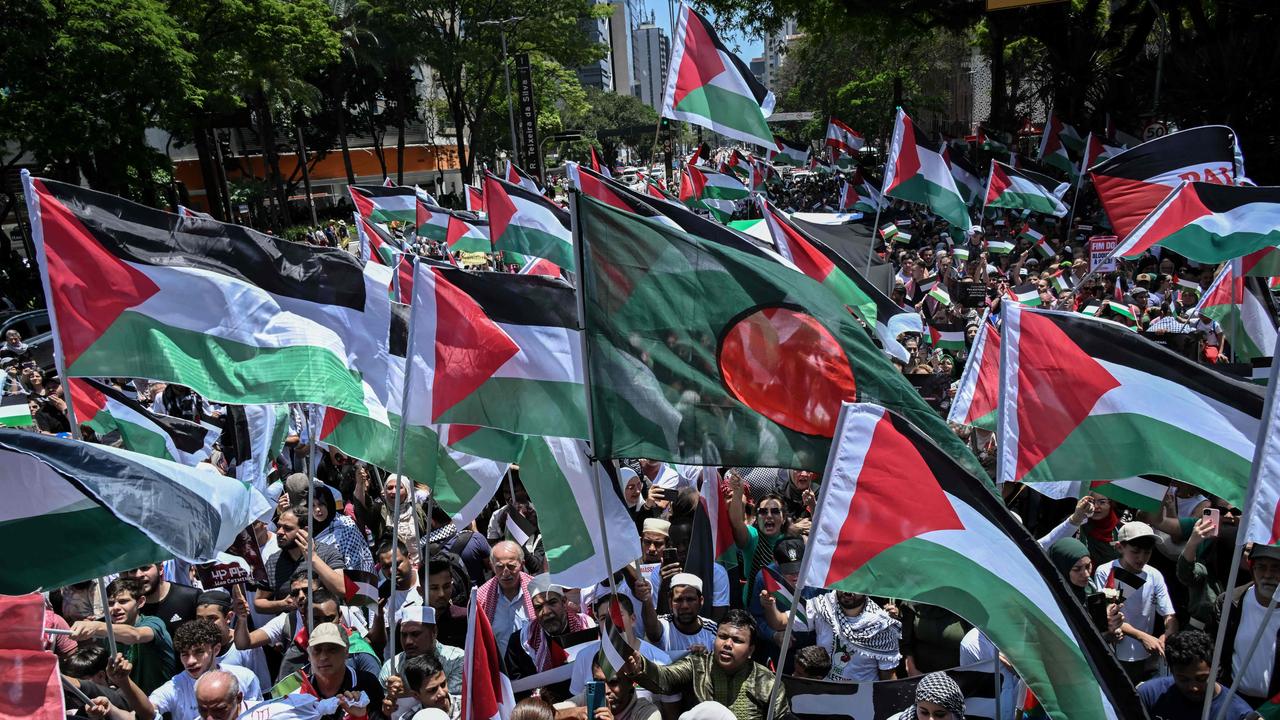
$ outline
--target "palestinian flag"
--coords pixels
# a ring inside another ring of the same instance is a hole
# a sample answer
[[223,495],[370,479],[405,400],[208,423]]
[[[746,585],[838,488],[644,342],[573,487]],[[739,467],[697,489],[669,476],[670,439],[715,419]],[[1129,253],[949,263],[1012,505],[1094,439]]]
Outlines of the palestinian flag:
[[0,396],[0,427],[31,427],[34,423],[29,407],[27,395],[21,393]]
[[232,478],[117,448],[18,430],[0,429],[0,491],[8,500],[0,510],[0,540],[8,549],[40,547],[40,561],[10,563],[0,577],[0,594],[15,595],[64,586],[174,557],[195,564],[212,561],[247,526],[271,508],[261,493]]
[[234,438],[234,443],[228,443],[229,438],[223,438],[223,451],[235,464],[235,477],[265,493],[267,488],[266,476],[270,473],[272,463],[282,450],[289,427],[289,409],[286,404],[271,405],[257,405],[227,406],[227,413],[233,417],[228,430]]
[[344,604],[365,608],[378,604],[379,599],[378,582],[378,573],[352,568],[344,568],[343,572],[344,590]]
[[1182,182],[1145,217],[1112,253],[1115,257],[1136,258],[1155,246],[1160,246],[1201,263],[1217,263],[1263,251],[1269,252],[1280,243],[1280,187],[1237,186],[1202,182]]
[[212,425],[154,413],[118,389],[93,379],[68,378],[71,401],[77,422],[92,428],[99,438],[113,431],[118,431],[124,448],[141,454],[192,466],[209,458],[221,434],[221,429]]
[[1159,475],[1191,484],[1242,508],[1263,404],[1261,391],[1255,385],[1230,378],[1171,351],[1118,324],[1067,312],[1027,309],[1012,303],[1003,310],[999,480],[1029,482],[1116,480],[1145,475]]
[[486,221],[475,219],[464,219],[458,214],[450,214],[446,240],[450,253],[470,253],[474,252],[489,253],[494,251],[489,237],[489,225]]
[[484,189],[488,212],[490,236],[494,250],[513,252],[523,255],[548,259],[560,267],[572,270],[574,265],[568,214],[538,192],[503,181],[490,174],[486,175]]
[[1068,269],[1060,269],[1051,276],[1051,280],[1055,288],[1060,293],[1065,293],[1070,291],[1073,286],[1073,282],[1070,277]]
[[473,587],[468,605],[467,633],[464,645],[464,655],[460,717],[466,720],[500,720],[510,717],[516,704],[509,680],[502,670],[502,654],[499,650],[487,615],[477,610],[479,604],[476,598],[477,589]]
[[[1069,177],[1075,178],[1076,167],[1069,157],[1064,136],[1067,128],[1055,114],[1050,113],[1048,120],[1044,125],[1039,150],[1039,158],[1041,163],[1058,170]],[[1077,143],[1077,152],[1083,143],[1073,129],[1069,132],[1075,135]]]
[[[250,718],[258,717],[276,720],[320,720],[324,717],[337,714],[340,710],[339,698],[335,697],[322,700],[308,692],[302,692],[300,680],[297,687],[286,691],[287,686],[270,689],[270,699],[249,705],[242,716]],[[297,677],[295,673],[289,677]]]
[[1104,302],[1104,308],[1116,314],[1126,318],[1136,323],[1138,319],[1134,312],[1129,306],[1119,302],[1108,300]]
[[574,161],[567,161],[565,166],[570,185],[579,191],[622,210],[631,211],[631,204],[614,189],[615,184],[597,172],[584,168]]
[[418,224],[416,231],[416,238],[444,245],[447,241],[450,220],[452,216],[451,211],[437,206],[423,203],[420,199],[417,206]]
[[663,185],[647,179],[644,181],[645,194],[653,198],[661,200],[676,201],[678,199],[670,194]]
[[[609,612],[597,617],[600,629],[600,646],[599,655],[601,669],[607,681],[614,679],[619,671],[623,668],[628,660],[636,651],[636,647],[633,623],[629,622],[627,616],[622,612],[621,603],[610,601]],[[609,596],[622,597],[617,592],[613,591]]]
[[1277,337],[1276,310],[1271,293],[1262,278],[1241,276],[1239,258],[1224,265],[1192,311],[1193,316],[1198,314],[1216,321],[1222,326],[1225,340],[1233,346],[1234,356],[1238,362],[1252,362],[1255,358],[1270,357],[1275,348]]
[[963,152],[957,148],[944,143],[939,150],[939,154],[948,167],[966,205],[972,205],[983,197],[984,191],[983,182]]
[[581,282],[585,311],[594,449],[599,457],[641,457],[697,464],[821,468],[841,398],[869,398],[904,411],[937,436],[963,462],[978,467],[972,455],[870,341],[857,319],[821,284],[769,258],[681,232],[584,197],[577,203],[580,239],[585,257]]
[[512,161],[508,160],[506,166],[504,177],[506,182],[520,187],[532,193],[541,195],[542,191],[540,185],[537,180],[516,165]]
[[830,289],[835,296],[870,327],[886,353],[905,363],[910,355],[897,339],[903,333],[923,331],[919,313],[904,311],[868,281],[845,259],[795,225],[768,200],[761,200],[759,206],[770,241],[780,255],[793,263],[796,269]]
[[715,584],[714,563],[719,562],[726,568],[738,565],[738,555],[729,518],[727,501],[721,490],[719,469],[712,467],[704,467],[701,472],[698,505],[694,512],[694,521],[685,564],[685,569],[703,579],[704,594],[711,595]]
[[769,162],[796,167],[803,167],[808,164],[810,152],[809,145],[800,143],[793,143],[775,135],[775,148],[768,151]]
[[357,213],[372,222],[385,224],[397,222],[411,229],[417,226],[417,195],[414,188],[399,186],[373,186],[351,185],[347,187]]
[[[904,708],[914,708],[917,686],[925,676],[919,675],[901,679],[866,681],[824,681],[785,675],[782,678],[794,720],[830,720],[834,718],[898,718]],[[958,685],[965,701],[965,720],[997,718],[997,678],[990,661],[945,671]],[[1034,720],[1028,716],[1017,714],[1018,720]],[[1010,714],[1001,717],[1014,717],[1010,707]]]
[[402,251],[397,245],[392,236],[378,225],[357,213],[353,213],[353,221],[359,241],[360,252],[358,257],[365,262],[372,262],[394,268]]
[[931,289],[927,292],[927,297],[931,298],[942,306],[947,307],[951,305],[952,301],[946,286],[940,283],[935,283]]
[[839,120],[833,117],[829,121],[825,138],[825,145],[833,150],[855,156],[865,145],[865,140],[861,134],[853,130]]
[[843,212],[854,211],[862,200],[854,186],[846,180],[842,179],[835,209],[839,212]]
[[187,386],[213,402],[239,404],[300,402],[331,406],[385,420],[384,378],[387,328],[390,322],[389,277],[363,272],[359,260],[341,249],[320,249],[268,236],[238,225],[209,222],[180,228],[181,218],[115,197],[62,183],[23,176],[49,306],[58,332],[66,376],[77,377],[143,377]]
[[688,166],[683,171],[680,192],[680,201],[691,207],[700,207],[709,210],[716,219],[722,222],[726,221],[733,215],[738,201],[750,198],[750,191],[733,175],[695,166]]
[[480,187],[467,185],[465,193],[466,208],[469,212],[476,213],[486,213],[483,192]]
[[773,111],[775,100],[774,95],[758,81],[745,63],[725,47],[708,21],[686,4],[682,6],[675,34],[676,39],[670,61],[665,93],[660,115],[704,127],[727,137],[768,148],[776,147],[776,141],[765,120]]
[[407,415],[410,426],[449,424],[477,425],[525,435],[549,435],[581,438],[586,436],[581,349],[573,287],[559,280],[537,276],[502,273],[472,273],[448,268],[419,266],[414,283],[414,297]]
[[884,225],[879,228],[879,233],[886,243],[891,242],[900,234],[900,229],[892,222]]
[[1077,177],[1084,177],[1089,168],[1124,151],[1123,147],[1114,147],[1103,143],[1101,139],[1090,132],[1087,138],[1083,155],[1077,173]]
[[996,417],[1000,376],[1000,336],[994,325],[984,319],[967,359],[956,393],[949,411],[948,422],[960,425],[965,425],[991,431],[996,429]]
[[561,278],[563,273],[562,269],[547,260],[533,257],[530,261],[523,263],[517,274],[527,275],[531,274],[536,275],[555,278]]
[[1057,256],[1057,252],[1043,234],[1035,230],[1028,225],[1024,225],[1023,229],[1019,234],[1019,238],[1028,241],[1045,260]]
[[331,408],[326,409],[319,436],[323,443],[393,473],[398,468],[415,483],[429,487],[436,502],[458,522],[466,523],[475,518],[493,496],[510,463],[516,461],[523,446],[523,438],[488,429],[408,423],[404,425],[403,453],[399,452],[405,358],[408,342],[408,307],[400,306],[396,313],[391,332],[391,362],[387,380],[391,401],[388,426]]
[[1235,133],[1227,126],[1202,126],[1169,134],[1120,153],[1090,168],[1090,176],[1116,235],[1126,238],[1152,210],[1174,189],[1185,180],[1232,186],[1244,170],[1237,165],[1235,150]]
[[[1087,615],[1030,533],[1007,511],[999,497],[963,469],[905,419],[882,408],[867,404],[845,404],[838,425],[800,581],[804,587],[830,588],[920,601],[945,608],[977,626],[1001,651],[1054,719],[1141,718],[1145,713],[1135,690]],[[903,498],[911,498],[913,510],[908,516],[893,512]],[[891,515],[901,522],[882,522]]]
[[421,204],[424,204],[430,206],[438,206],[439,204],[432,195],[415,184],[414,188],[415,194]]
[[[569,587],[588,587],[601,581],[642,556],[639,540],[616,481],[601,463],[591,458],[583,440],[558,437],[529,438],[521,459],[520,477],[535,507],[554,509],[553,519],[546,516],[540,526],[547,565],[552,582]],[[605,543],[614,566],[610,569],[605,562]],[[603,507],[604,529],[600,526],[598,503]]]
[[[795,605],[795,588],[784,576],[771,566],[766,565],[762,569],[763,589],[774,598],[778,610],[784,613],[789,612]],[[802,602],[801,607],[797,608],[793,629],[800,632],[804,632],[809,630],[806,614]]]
[[[1256,251],[1245,256],[1242,261],[1243,271],[1246,276],[1255,276],[1269,278],[1280,277],[1280,247],[1273,247]],[[1198,291],[1198,284],[1193,287]]]
[[930,141],[915,125],[902,109],[898,108],[887,161],[885,166],[884,195],[925,205],[938,216],[955,226],[967,227],[971,225],[967,209],[950,169],[939,153],[929,149]]
[[1090,484],[1090,489],[1135,509],[1147,512],[1158,512],[1163,499],[1168,494],[1169,484],[1156,476],[1130,478],[1108,482],[1095,482]]
[[929,325],[929,342],[935,349],[962,350],[966,347],[965,336],[965,326],[963,322],[946,325]]
[[1015,248],[1015,244],[1009,241],[993,238],[987,240],[986,244],[988,252],[993,255],[1005,255],[1011,253]]
[[611,179],[612,175],[610,170],[600,162],[594,145],[589,145],[590,159],[590,166],[593,171]]
[[1048,177],[1028,170],[1017,170],[1000,162],[992,161],[985,198],[987,208],[1002,208],[1023,209],[1059,217],[1066,215],[1068,210],[1060,199],[1068,188],[1068,183],[1059,183]]
[[1031,307],[1041,306],[1041,300],[1037,286],[1033,283],[1027,283],[1009,288],[1006,292],[1006,296],[1009,300]]
[[952,255],[957,261],[966,262],[970,259],[970,251],[968,247],[955,246],[952,250]]
[[[1274,396],[1278,383],[1275,376],[1276,370],[1273,365],[1268,374],[1267,415],[1258,437],[1258,446],[1250,482],[1247,502],[1244,507],[1248,516],[1241,521],[1241,527],[1246,529],[1243,536],[1236,540],[1238,546],[1250,542],[1272,545],[1280,544],[1280,477],[1276,476],[1279,470],[1276,461],[1278,451],[1277,444],[1280,439],[1280,419],[1276,418],[1280,410],[1280,405]],[[1267,705],[1280,712],[1280,696],[1272,698]]]

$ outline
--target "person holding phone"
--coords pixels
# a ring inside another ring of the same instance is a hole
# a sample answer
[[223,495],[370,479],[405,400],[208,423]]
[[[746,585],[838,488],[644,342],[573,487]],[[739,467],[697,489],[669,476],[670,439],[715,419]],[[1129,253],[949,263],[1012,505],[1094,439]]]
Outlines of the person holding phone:
[[1185,544],[1177,559],[1176,578],[1187,590],[1189,623],[1193,628],[1202,629],[1211,623],[1224,586],[1224,577],[1231,561],[1231,552],[1234,548],[1235,529],[1230,527],[1227,537],[1223,537],[1220,525],[1220,511],[1216,508],[1205,508],[1201,517],[1193,522]]
[[[790,523],[786,513],[784,499],[773,492],[764,496],[758,502],[755,522],[750,525],[746,524],[743,497],[743,478],[732,470],[728,475],[731,491],[728,506],[730,524],[737,547],[741,550],[746,563],[744,577],[755,578],[762,568],[773,560],[774,545],[790,531]],[[743,590],[743,605],[749,604],[751,599],[751,588],[748,583]]]

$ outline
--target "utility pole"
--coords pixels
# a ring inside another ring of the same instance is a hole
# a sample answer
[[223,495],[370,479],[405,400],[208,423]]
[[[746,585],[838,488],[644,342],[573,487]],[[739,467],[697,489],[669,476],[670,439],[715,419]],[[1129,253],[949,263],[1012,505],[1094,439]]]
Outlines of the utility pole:
[[499,27],[503,59],[505,87],[507,98],[511,147],[511,158],[518,158],[517,140],[514,117],[514,113],[510,77],[510,67],[505,32],[507,23],[514,23],[524,19],[524,16],[516,16],[498,20],[479,21],[476,25],[485,26],[495,25]]

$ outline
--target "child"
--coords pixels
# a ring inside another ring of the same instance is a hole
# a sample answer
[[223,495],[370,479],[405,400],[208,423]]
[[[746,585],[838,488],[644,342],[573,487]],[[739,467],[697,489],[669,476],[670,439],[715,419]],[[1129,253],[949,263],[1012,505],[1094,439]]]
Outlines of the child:
[[[1122,526],[1117,536],[1118,559],[1099,566],[1095,573],[1095,584],[1099,587],[1120,589],[1124,595],[1123,614],[1126,620],[1121,629],[1124,637],[1116,646],[1116,654],[1126,672],[1135,684],[1151,677],[1156,669],[1156,657],[1164,655],[1164,640],[1177,631],[1177,623],[1167,585],[1162,575],[1156,568],[1147,566],[1156,543],[1156,537],[1152,528],[1144,522],[1129,522]],[[1159,637],[1152,635],[1157,614],[1164,620],[1163,632]]]
[[[178,672],[178,667],[171,639],[164,623],[160,618],[140,614],[146,602],[141,580],[121,577],[109,584],[106,589],[107,609],[115,639],[125,657],[132,665],[131,678],[144,693],[150,693],[162,685]],[[79,620],[71,627],[71,638],[77,642],[105,638],[107,633],[106,622],[95,620]]]

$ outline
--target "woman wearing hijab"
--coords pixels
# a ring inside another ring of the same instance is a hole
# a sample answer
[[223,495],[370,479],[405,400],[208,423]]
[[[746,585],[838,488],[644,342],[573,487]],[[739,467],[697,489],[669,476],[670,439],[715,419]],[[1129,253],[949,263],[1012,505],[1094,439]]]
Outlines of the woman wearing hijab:
[[956,682],[943,672],[934,672],[922,677],[916,688],[914,704],[889,720],[963,720],[965,712],[964,696]]
[[[1089,551],[1081,541],[1071,537],[1058,540],[1048,548],[1048,554],[1052,564],[1068,581],[1068,586],[1083,606],[1087,596],[1098,591],[1092,580],[1094,567]],[[1113,604],[1108,609],[1108,627],[1100,630],[1106,639],[1115,642],[1123,638],[1120,629],[1125,619],[1118,604]]]

